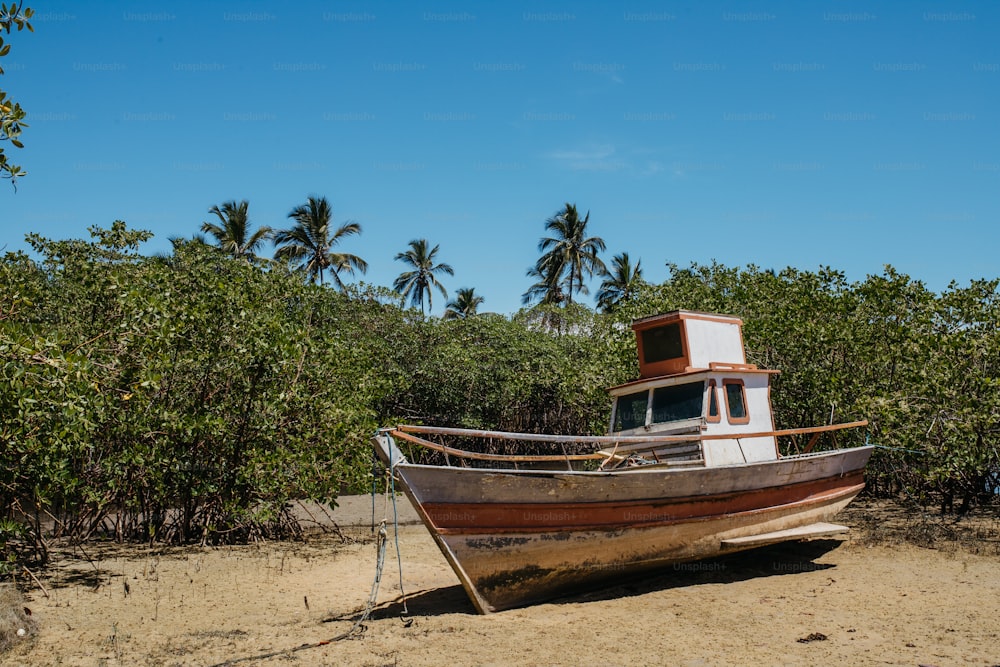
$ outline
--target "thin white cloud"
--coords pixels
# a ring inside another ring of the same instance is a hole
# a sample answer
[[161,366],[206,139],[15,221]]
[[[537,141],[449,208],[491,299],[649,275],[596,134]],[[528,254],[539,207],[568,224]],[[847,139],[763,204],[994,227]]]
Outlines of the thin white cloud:
[[606,172],[630,172],[639,176],[653,176],[668,171],[671,167],[658,158],[663,151],[646,147],[621,150],[613,144],[589,144],[574,148],[554,149],[543,156],[561,168],[573,171]]
[[549,158],[564,168],[575,171],[620,171],[632,167],[629,163],[617,156],[617,152],[614,146],[610,144],[604,144],[575,149],[558,149],[547,153],[545,157]]

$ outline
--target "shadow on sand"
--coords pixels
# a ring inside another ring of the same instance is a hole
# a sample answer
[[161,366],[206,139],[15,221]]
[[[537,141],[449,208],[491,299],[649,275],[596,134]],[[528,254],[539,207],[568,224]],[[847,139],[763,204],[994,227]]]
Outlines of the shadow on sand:
[[[549,604],[571,604],[616,599],[643,595],[653,592],[691,585],[729,583],[774,576],[786,576],[835,568],[832,564],[818,563],[814,561],[839,546],[842,540],[826,539],[806,542],[775,544],[711,559],[675,564],[652,574],[635,576],[616,584],[551,600]],[[475,610],[461,585],[418,591],[407,596],[405,608],[411,616],[434,616],[456,613],[474,614]],[[372,617],[383,618],[404,615],[404,605],[400,599],[377,607]]]

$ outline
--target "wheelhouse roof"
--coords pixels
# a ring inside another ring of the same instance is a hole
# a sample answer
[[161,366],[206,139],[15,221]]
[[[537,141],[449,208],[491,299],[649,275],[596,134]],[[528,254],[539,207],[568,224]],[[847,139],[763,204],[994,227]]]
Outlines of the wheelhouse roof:
[[633,320],[631,324],[632,330],[645,329],[659,324],[663,324],[678,320],[691,318],[713,320],[742,326],[743,322],[740,318],[735,316],[709,312],[678,309],[672,311]]
[[624,389],[637,389],[643,386],[651,388],[668,384],[682,384],[684,380],[697,381],[699,376],[706,377],[710,374],[721,374],[733,377],[738,377],[744,375],[778,375],[782,371],[767,369],[760,369],[755,366],[749,365],[738,367],[728,364],[719,364],[712,368],[689,369],[681,373],[645,378],[641,378],[619,385],[608,388],[608,393],[614,394]]

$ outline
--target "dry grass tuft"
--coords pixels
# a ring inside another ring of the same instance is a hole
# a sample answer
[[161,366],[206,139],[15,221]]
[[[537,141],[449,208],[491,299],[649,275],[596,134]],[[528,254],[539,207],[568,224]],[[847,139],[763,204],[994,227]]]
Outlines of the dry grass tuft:
[[0,584],[0,655],[19,644],[28,640],[37,634],[38,627],[36,621],[32,618],[22,595],[13,584]]

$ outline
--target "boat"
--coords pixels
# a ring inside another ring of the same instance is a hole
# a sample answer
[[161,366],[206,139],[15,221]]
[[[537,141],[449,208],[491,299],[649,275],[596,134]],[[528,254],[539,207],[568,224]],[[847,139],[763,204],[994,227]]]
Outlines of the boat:
[[[864,470],[873,446],[837,447],[836,436],[844,429],[866,426],[866,421],[776,430],[770,398],[771,383],[778,371],[762,369],[746,362],[741,320],[734,316],[679,310],[632,322],[639,356],[640,378],[609,390],[612,404],[609,434],[600,436],[530,434],[402,424],[380,429],[372,440],[377,454],[403,490],[461,582],[477,611],[484,614],[538,603],[643,576],[665,567],[774,543],[824,537],[847,531],[831,521],[864,487]],[[789,440],[785,455],[779,451],[779,438]]]

